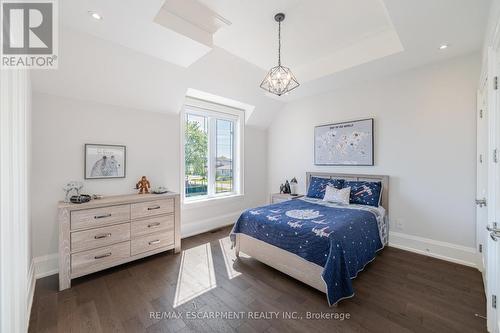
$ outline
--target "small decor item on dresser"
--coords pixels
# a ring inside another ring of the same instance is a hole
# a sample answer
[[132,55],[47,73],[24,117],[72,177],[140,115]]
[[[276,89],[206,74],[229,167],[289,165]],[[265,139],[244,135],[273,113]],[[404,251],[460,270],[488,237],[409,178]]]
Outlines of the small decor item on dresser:
[[147,180],[146,176],[142,176],[140,181],[136,184],[136,189],[140,190],[139,191],[139,194],[145,194],[149,193],[150,186],[150,182]]
[[118,178],[125,178],[126,162],[126,147],[122,145],[85,144],[85,179],[95,179]]
[[152,191],[153,194],[162,194],[167,193],[169,192],[167,188],[162,186],[157,186],[159,187],[155,187]]
[[88,202],[91,200],[91,196],[90,195],[82,194],[81,195],[71,196],[70,200],[71,202],[72,203],[79,204],[83,203]]
[[290,194],[291,192],[290,184],[287,179],[285,182],[284,188],[284,192],[282,193],[286,194]]
[[83,183],[81,182],[75,181],[71,181],[64,185],[63,189],[65,192],[65,197],[64,202],[69,203],[71,198],[72,194],[76,193],[77,196],[80,195],[80,192],[83,187]]
[[296,196],[298,195],[297,191],[298,185],[298,183],[295,177],[290,181],[290,193],[292,196]]

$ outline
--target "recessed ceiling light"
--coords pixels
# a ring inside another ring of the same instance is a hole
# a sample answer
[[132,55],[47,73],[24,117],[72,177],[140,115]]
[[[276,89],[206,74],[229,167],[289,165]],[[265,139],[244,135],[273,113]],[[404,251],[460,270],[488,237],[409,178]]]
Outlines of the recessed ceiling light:
[[102,18],[102,16],[98,13],[93,11],[89,11],[89,13],[91,16],[93,18],[97,20],[101,20]]
[[442,50],[444,50],[448,48],[450,46],[447,44],[444,44],[440,45],[439,49]]

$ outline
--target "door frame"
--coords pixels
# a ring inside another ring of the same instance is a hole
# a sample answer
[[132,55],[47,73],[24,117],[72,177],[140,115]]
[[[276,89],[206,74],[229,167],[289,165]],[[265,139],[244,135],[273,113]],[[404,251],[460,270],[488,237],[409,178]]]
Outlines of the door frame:
[[[487,183],[488,175],[489,152],[488,141],[489,134],[488,121],[488,110],[484,108],[485,104],[487,107],[487,87],[488,81],[486,75],[482,75],[481,78],[479,87],[477,91],[476,112],[476,137],[478,141],[476,151],[476,165],[482,162],[486,169],[486,174],[484,175]],[[487,207],[479,207],[476,202],[476,234],[477,268],[482,272],[484,285],[486,287],[485,261],[486,247],[484,235],[484,231],[487,223]],[[484,143],[487,145],[486,150],[480,150],[479,135],[479,121],[485,121],[484,128],[486,139]],[[486,210],[486,224],[480,223],[478,209],[482,209]],[[478,184],[476,183],[476,199],[483,199],[478,192]],[[476,168],[476,182],[480,180],[478,176],[479,172],[479,168]],[[486,192],[483,197],[488,200],[488,192]]]
[[[487,79],[488,129],[488,152],[490,155],[488,161],[488,211],[487,221],[489,226],[493,226],[493,223],[498,222],[500,217],[500,206],[497,201],[500,197],[500,150],[500,135],[497,134],[500,127],[500,122],[499,86],[498,77],[500,77],[500,39],[495,37],[495,42],[492,46],[488,47],[486,60],[488,81]],[[492,302],[493,295],[499,295],[499,290],[500,286],[497,280],[500,272],[498,262],[499,258],[498,249],[498,245],[489,239],[489,234],[485,229],[483,232],[487,238],[487,251],[486,283],[485,291],[487,304],[487,328],[489,332],[496,333],[500,333],[500,328],[498,324],[498,306],[494,310]]]

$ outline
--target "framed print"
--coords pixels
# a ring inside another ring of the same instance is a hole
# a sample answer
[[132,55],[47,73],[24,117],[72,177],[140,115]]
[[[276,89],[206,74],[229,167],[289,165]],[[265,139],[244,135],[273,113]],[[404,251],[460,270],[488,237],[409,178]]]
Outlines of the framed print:
[[126,146],[118,145],[90,144],[85,144],[85,165],[84,178],[89,179],[125,178],[126,162]]
[[332,165],[343,166],[347,165],[368,166],[373,166],[374,162],[373,141],[374,143],[373,128],[373,118],[360,120],[323,125],[315,127],[314,136],[314,161],[315,165]]

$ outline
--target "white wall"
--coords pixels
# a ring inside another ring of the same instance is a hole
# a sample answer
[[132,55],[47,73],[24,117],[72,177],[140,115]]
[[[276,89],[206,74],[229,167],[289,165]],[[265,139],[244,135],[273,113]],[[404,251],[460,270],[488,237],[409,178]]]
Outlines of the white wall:
[[[130,193],[135,193],[134,186],[140,176],[145,175],[150,179],[152,186],[163,185],[174,191],[179,191],[180,179],[180,122],[179,115],[168,114],[129,109],[43,94],[35,93],[33,97],[33,153],[32,198],[33,231],[36,236],[33,240],[33,249],[37,264],[37,273],[38,277],[55,272],[57,268],[58,230],[56,219],[56,204],[65,197],[61,187],[67,182],[73,180],[83,181],[84,143],[122,144],[127,146],[126,179],[100,180],[85,180],[83,193],[97,193],[106,195]],[[181,227],[183,236],[201,232],[233,222],[242,209],[264,203],[267,198],[267,152],[265,148],[267,132],[248,126],[245,130],[245,193],[244,197],[210,203],[204,207],[187,208],[182,210],[182,223]]]
[[27,332],[31,301],[33,296],[34,284],[32,265],[29,190],[30,150],[31,88],[29,70],[0,70],[0,240],[0,332]]
[[[473,54],[405,72],[382,80],[360,83],[354,86],[294,102],[286,106],[273,121],[269,129],[269,144],[268,153],[270,190],[276,192],[285,178],[298,177],[301,191],[305,192],[305,171],[316,171],[377,174],[390,175],[390,207],[392,242],[396,245],[470,264],[474,262],[475,232],[475,99],[480,66],[480,54]],[[322,124],[369,117],[375,118],[375,167],[325,167],[313,166],[313,140],[314,126]]]

